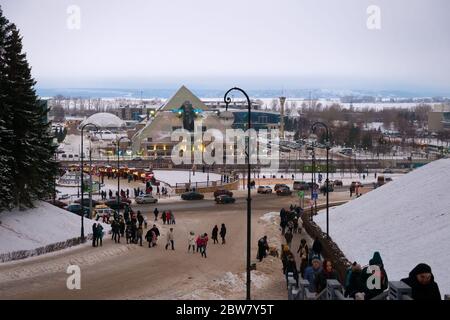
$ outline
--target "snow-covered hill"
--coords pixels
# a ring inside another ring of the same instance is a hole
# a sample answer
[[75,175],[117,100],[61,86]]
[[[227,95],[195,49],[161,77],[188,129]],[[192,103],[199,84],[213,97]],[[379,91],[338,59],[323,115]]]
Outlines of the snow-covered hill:
[[[409,272],[419,263],[426,263],[431,266],[436,280],[440,287],[442,294],[450,293],[450,169],[450,159],[443,159],[431,163],[397,179],[363,196],[344,205],[331,209],[329,222],[330,236],[338,245],[350,261],[357,261],[362,264],[367,264],[374,251],[380,251],[389,279],[396,280],[407,277]],[[323,210],[315,219],[322,229],[326,229],[326,217]]]
[[[34,250],[52,244],[65,241],[69,239],[80,237],[81,221],[81,217],[77,215],[44,202],[37,202],[35,208],[22,211],[15,209],[10,212],[4,211],[0,213],[0,255],[6,253],[22,250]],[[92,234],[92,226],[95,221],[84,218],[85,235]],[[109,225],[103,224],[105,234],[109,229]]]

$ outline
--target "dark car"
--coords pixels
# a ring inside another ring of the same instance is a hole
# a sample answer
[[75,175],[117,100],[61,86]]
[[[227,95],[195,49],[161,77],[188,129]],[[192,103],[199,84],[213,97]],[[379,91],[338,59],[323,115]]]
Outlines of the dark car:
[[230,191],[225,189],[219,189],[214,192],[214,196],[215,198],[220,196],[223,195],[229,195],[227,196],[231,197],[233,196],[233,192]]
[[232,197],[227,195],[221,195],[217,197],[216,196],[215,200],[217,204],[224,204],[231,203],[235,203],[235,198]]
[[186,200],[200,200],[204,199],[204,195],[200,193],[196,192],[186,192],[181,195],[181,199]]
[[[310,190],[312,188],[313,184],[312,182],[308,182],[307,185],[308,183],[308,190]],[[314,183],[314,190],[317,190],[319,187],[320,186],[316,183]]]
[[289,196],[293,193],[292,192],[289,187],[281,187],[283,188],[279,188],[276,192],[277,195],[280,196]]
[[[87,198],[83,198],[83,204],[85,207],[89,207],[90,205],[89,197],[85,197]],[[99,204],[101,204],[97,201],[92,199],[92,207],[94,207]],[[78,199],[73,202],[80,204],[81,203],[81,199]]]
[[334,180],[333,183],[334,186],[343,186],[343,184],[342,180]]
[[[129,204],[131,204],[132,200],[128,198],[124,197],[122,197],[120,198],[121,202],[125,202]],[[117,201],[116,197],[113,197],[109,200],[112,200],[117,202]]]
[[[320,188],[320,192],[322,193],[326,193],[326,184],[322,185]],[[328,187],[328,192],[333,192],[334,190],[333,184],[330,183]]]
[[67,203],[61,201],[54,199],[56,200],[50,199],[46,200],[46,202],[47,202],[54,205],[55,206],[60,207],[58,208],[63,208],[67,206]]
[[290,188],[285,184],[276,184],[274,188],[274,189],[276,192],[281,188]]
[[[72,203],[67,206],[66,209],[67,210],[71,212],[81,216],[81,213],[82,209],[81,205],[76,203]],[[86,217],[88,217],[90,212],[88,207],[83,207],[84,215]]]
[[[111,199],[107,201],[106,200],[105,204],[112,209],[117,210],[118,208],[118,204],[116,200]],[[120,202],[120,206],[119,204],[120,209],[124,209],[128,207],[129,207],[129,203],[125,202]]]
[[310,185],[307,182],[303,181],[294,181],[293,185],[293,189],[297,191],[308,190],[310,189]]

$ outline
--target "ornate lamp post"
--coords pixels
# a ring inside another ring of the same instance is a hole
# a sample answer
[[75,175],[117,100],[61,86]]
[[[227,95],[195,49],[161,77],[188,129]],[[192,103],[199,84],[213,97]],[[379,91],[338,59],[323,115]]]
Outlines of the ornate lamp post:
[[128,139],[128,137],[124,137],[124,136],[117,140],[117,198],[117,213],[119,216],[120,212],[120,204],[121,200],[120,189],[120,158],[119,154],[120,148],[120,142],[124,139]]
[[[251,188],[250,184],[251,178],[250,150],[250,135],[248,135],[247,140],[247,148],[246,152],[247,164],[247,245],[246,252],[247,250],[246,265],[246,299],[251,300],[250,290],[251,286],[251,266],[250,262],[251,250]],[[251,102],[249,97],[247,93],[243,90],[237,87],[233,87],[226,92],[224,96],[224,101],[226,105],[226,110],[228,110],[228,106],[232,99],[228,96],[231,91],[239,91],[246,97],[248,110],[248,124],[247,129],[250,130],[251,128]]]
[[326,229],[327,237],[329,237],[329,152],[330,148],[329,137],[329,131],[328,127],[325,123],[321,122],[317,122],[312,125],[311,130],[314,133],[317,127],[322,126],[326,131]]
[[94,124],[90,123],[87,123],[82,126],[81,127],[81,155],[80,159],[81,163],[80,172],[81,197],[81,203],[80,201],[81,207],[81,241],[85,243],[84,228],[84,161],[83,163],[84,155],[83,143],[84,129],[85,127],[90,126],[94,127],[95,131],[98,131],[98,127]]

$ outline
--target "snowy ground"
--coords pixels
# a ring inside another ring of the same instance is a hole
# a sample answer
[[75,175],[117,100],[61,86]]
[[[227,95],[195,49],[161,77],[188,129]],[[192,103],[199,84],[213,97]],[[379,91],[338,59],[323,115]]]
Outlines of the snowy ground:
[[[350,261],[357,261],[362,264],[367,264],[374,251],[380,251],[389,279],[396,280],[407,277],[409,272],[418,264],[423,262],[430,265],[442,294],[450,293],[450,275],[449,271],[450,259],[450,199],[448,192],[450,185],[450,159],[443,159],[429,164],[399,178],[363,196],[344,205],[331,209],[329,223],[331,236]],[[326,225],[323,211],[315,220],[324,229]]]
[[[35,208],[22,211],[15,209],[10,212],[4,211],[0,214],[0,254],[22,250],[33,250],[40,247],[78,237],[80,236],[81,217],[77,215],[44,202],[38,202]],[[89,219],[84,219],[85,235],[92,233],[92,224],[95,222]],[[109,229],[109,225],[103,225],[105,234]]]

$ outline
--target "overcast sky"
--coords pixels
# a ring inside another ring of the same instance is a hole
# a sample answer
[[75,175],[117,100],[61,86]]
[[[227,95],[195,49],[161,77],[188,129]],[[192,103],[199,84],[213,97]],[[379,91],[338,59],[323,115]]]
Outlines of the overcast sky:
[[[151,87],[158,88],[177,87],[182,84],[205,88],[218,88],[236,84],[255,89],[277,88],[386,89],[431,90],[450,93],[450,1],[445,0],[245,0],[49,0],[0,0],[5,15],[21,29],[24,47],[39,87],[111,87],[134,88]],[[381,30],[371,30],[367,28],[368,15],[366,11],[369,5],[378,5],[381,10]],[[80,30],[68,29],[67,22],[69,15],[66,9],[71,5],[77,5],[81,11]]]

